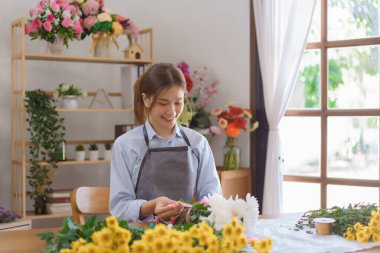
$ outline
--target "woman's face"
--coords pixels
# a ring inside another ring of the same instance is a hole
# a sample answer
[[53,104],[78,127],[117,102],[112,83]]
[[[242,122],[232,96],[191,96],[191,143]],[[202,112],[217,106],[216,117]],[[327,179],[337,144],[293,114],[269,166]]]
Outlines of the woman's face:
[[180,87],[176,85],[172,85],[170,88],[162,91],[158,95],[154,105],[151,105],[153,98],[151,97],[147,97],[144,93],[143,95],[144,103],[146,107],[150,108],[148,118],[150,123],[156,132],[161,136],[166,138],[170,137],[172,133],[178,117],[182,113],[184,105],[184,90]]

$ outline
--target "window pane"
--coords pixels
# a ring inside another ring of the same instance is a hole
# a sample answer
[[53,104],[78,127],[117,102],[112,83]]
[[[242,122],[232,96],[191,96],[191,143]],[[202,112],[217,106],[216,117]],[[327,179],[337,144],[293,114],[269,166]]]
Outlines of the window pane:
[[379,0],[328,0],[328,40],[337,40],[352,39],[374,37],[379,36]]
[[320,108],[320,79],[320,50],[305,50],[300,66],[299,77],[292,94],[292,96],[288,105],[288,109],[295,109],[316,108]]
[[379,150],[378,146],[379,142],[379,132],[378,117],[328,117],[328,153],[327,176],[337,178],[368,179],[375,180],[379,179]]
[[312,20],[312,22],[309,33],[307,42],[319,42],[321,37],[321,0],[317,0]]
[[351,109],[378,108],[379,104],[379,46],[364,46],[360,47],[355,47],[328,49],[328,108]]
[[281,140],[284,154],[284,159],[285,167],[284,174],[291,175],[314,176],[320,176],[320,150],[321,140],[320,119],[316,117],[285,117],[281,120],[280,127]]
[[[305,212],[309,210],[313,210],[320,209],[320,184],[312,183],[285,182],[283,184],[283,207],[285,213],[296,212]],[[299,193],[302,192],[302,194]]]
[[346,207],[350,204],[365,203],[363,204],[374,203],[379,205],[379,189],[376,187],[365,187],[355,186],[333,185],[327,185],[327,207],[330,208],[335,205],[341,207],[346,206]]

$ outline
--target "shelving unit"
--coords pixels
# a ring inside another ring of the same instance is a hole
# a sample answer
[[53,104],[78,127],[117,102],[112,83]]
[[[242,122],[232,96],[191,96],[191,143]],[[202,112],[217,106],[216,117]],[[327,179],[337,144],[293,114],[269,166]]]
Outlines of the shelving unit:
[[[29,144],[26,132],[26,125],[25,92],[29,89],[35,89],[39,86],[29,87],[26,86],[26,61],[39,61],[74,62],[91,64],[92,63],[129,65],[137,66],[138,75],[142,73],[147,65],[153,64],[153,29],[149,29],[141,30],[138,42],[144,49],[142,59],[134,60],[119,58],[110,58],[83,56],[55,55],[27,53],[25,49],[24,19],[21,18],[11,23],[11,42],[12,46],[11,57],[11,156],[11,164],[12,210],[13,212],[27,219],[40,219],[64,217],[72,214],[62,214],[34,215],[34,213],[27,211],[26,200],[26,176],[30,165],[28,161],[27,148]],[[69,109],[57,108],[57,112],[68,113],[129,113],[133,111],[133,108],[96,109],[81,108],[75,109]],[[73,165],[106,164],[111,162],[109,160],[83,161],[67,160],[58,163],[58,166]],[[98,144],[110,142],[113,140],[68,140],[67,144],[71,145],[96,143]],[[117,92],[111,92],[107,95],[121,97],[121,93]],[[97,92],[89,92],[88,96],[95,96]],[[41,165],[48,163],[41,161]],[[47,92],[52,94],[52,90]]]

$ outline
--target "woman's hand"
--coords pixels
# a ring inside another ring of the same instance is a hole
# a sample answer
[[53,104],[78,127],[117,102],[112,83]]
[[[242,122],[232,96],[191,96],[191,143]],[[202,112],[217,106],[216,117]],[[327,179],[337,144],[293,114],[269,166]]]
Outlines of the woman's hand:
[[156,203],[154,213],[161,218],[166,218],[172,216],[176,214],[181,210],[183,209],[182,203],[181,202],[172,200],[166,197],[159,197],[155,199],[156,201]]

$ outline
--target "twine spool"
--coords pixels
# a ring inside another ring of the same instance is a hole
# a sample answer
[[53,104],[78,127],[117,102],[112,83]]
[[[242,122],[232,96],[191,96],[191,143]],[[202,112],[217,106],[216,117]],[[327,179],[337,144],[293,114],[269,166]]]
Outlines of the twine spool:
[[333,233],[333,225],[335,221],[335,219],[322,217],[320,218],[316,218],[314,219],[316,231],[316,234],[321,235],[329,235]]

